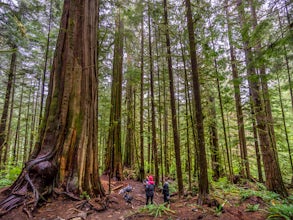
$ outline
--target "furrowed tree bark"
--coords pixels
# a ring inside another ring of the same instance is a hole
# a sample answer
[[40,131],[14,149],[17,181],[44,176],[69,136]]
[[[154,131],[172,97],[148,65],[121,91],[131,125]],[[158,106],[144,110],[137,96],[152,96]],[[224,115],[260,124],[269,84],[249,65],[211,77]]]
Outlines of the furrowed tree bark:
[[34,209],[43,197],[51,195],[53,185],[61,188],[65,191],[78,194],[84,192],[93,197],[100,195],[104,197],[104,190],[100,182],[98,168],[98,152],[96,140],[97,122],[97,74],[96,64],[97,60],[96,22],[97,8],[98,1],[82,0],[65,0],[64,3],[59,35],[58,38],[51,72],[48,95],[42,129],[40,133],[39,141],[36,145],[35,149],[19,177],[7,191],[8,197],[4,200],[0,202],[0,211],[1,215],[16,207],[24,204],[28,210]]
[[193,89],[194,96],[195,102],[196,118],[196,122],[198,138],[199,159],[198,164],[199,162],[199,192],[198,203],[201,205],[205,203],[207,199],[209,191],[209,187],[207,169],[207,164],[205,148],[204,131],[203,122],[203,118],[201,102],[200,88],[199,77],[198,65],[197,61],[196,48],[194,32],[193,21],[191,6],[190,0],[185,0],[186,8],[187,25],[188,29],[189,39],[190,53],[192,73]]

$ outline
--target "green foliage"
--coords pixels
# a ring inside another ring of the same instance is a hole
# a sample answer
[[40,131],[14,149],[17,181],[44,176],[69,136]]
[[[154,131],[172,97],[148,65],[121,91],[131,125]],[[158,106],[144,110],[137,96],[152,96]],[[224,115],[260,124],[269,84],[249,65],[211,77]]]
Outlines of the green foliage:
[[293,219],[293,205],[291,204],[275,204],[277,205],[273,205],[268,209],[269,213],[268,219],[284,219],[288,220]]
[[0,188],[3,187],[5,187],[11,185],[16,179],[20,173],[21,171],[21,167],[15,166],[11,166],[11,165],[7,167],[7,169],[0,172],[1,179],[0,180]]
[[229,185],[230,185],[227,179],[227,177],[222,177],[218,179],[218,181],[213,182],[213,185],[217,188],[221,188],[221,189],[225,188]]
[[221,205],[220,205],[216,207],[215,210],[215,214],[216,216],[220,216],[222,214],[223,210],[223,206]]
[[83,199],[89,200],[90,198],[90,197],[86,191],[83,191],[81,195],[80,193],[80,198]]
[[258,211],[259,207],[259,204],[248,204],[245,211],[249,212],[253,212]]
[[241,201],[245,201],[244,200],[251,197],[252,196],[256,196],[262,198],[264,201],[269,202],[272,200],[276,200],[280,199],[280,195],[276,193],[264,190],[258,191],[257,191],[250,189],[244,189],[246,190],[241,190],[240,194],[241,196]]
[[138,210],[141,212],[148,213],[153,216],[156,217],[161,217],[162,215],[163,214],[170,215],[170,213],[174,214],[176,212],[172,210],[171,210],[169,205],[167,206],[166,206],[163,204],[156,205],[154,204],[150,204],[152,205],[148,205],[143,207]]

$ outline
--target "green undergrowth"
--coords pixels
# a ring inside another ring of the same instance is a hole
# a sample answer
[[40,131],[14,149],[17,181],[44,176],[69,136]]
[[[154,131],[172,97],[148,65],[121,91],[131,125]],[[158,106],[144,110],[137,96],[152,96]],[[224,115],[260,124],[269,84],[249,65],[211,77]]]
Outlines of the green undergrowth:
[[165,214],[167,215],[174,214],[175,214],[175,211],[170,209],[170,208],[169,204],[167,207],[165,204],[150,204],[152,205],[147,205],[140,208],[139,211],[141,213],[146,213],[152,216],[156,217],[160,217]]
[[268,210],[268,219],[281,219],[292,220],[293,218],[293,204],[277,204],[270,206]]
[[[279,194],[266,190],[266,187],[261,183],[256,183],[247,181],[249,180],[244,180],[238,184],[232,184],[228,182],[226,178],[222,178],[216,182],[212,182],[211,187],[211,195],[221,202],[226,200],[230,203],[239,203],[238,205],[248,199],[252,197],[257,197],[262,199],[264,208],[260,208],[260,204],[248,204],[245,211],[250,212],[263,211],[267,213],[267,219],[278,219],[293,220],[293,196],[291,191],[291,196],[286,198],[282,198]],[[222,210],[220,210],[221,206],[214,211],[220,214]]]
[[19,175],[21,171],[21,167],[20,167],[9,165],[5,170],[1,170],[0,173],[0,188],[9,186],[16,180]]

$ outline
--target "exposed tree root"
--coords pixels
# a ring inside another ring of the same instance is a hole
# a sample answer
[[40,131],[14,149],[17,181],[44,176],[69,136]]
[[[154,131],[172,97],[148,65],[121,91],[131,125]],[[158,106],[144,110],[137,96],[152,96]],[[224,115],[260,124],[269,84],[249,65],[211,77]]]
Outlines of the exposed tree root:
[[109,199],[106,197],[102,199],[86,200],[84,200],[77,204],[76,207],[77,209],[82,210],[88,211],[91,210],[98,212],[101,212],[106,210],[109,204]]
[[57,170],[55,166],[49,161],[55,153],[48,153],[28,162],[22,172],[18,178],[13,184],[12,186],[3,192],[8,194],[7,198],[0,202],[0,217],[6,214],[13,209],[23,205],[23,211],[30,217],[32,212],[34,211],[40,201],[41,200],[46,201],[44,198],[45,195],[50,194],[53,183],[54,178]]
[[59,190],[58,188],[54,188],[54,193],[56,193],[58,195],[64,195],[68,197],[73,200],[78,201],[84,200],[82,199],[81,198],[74,195],[74,194],[67,191],[61,191],[63,192],[59,191]]

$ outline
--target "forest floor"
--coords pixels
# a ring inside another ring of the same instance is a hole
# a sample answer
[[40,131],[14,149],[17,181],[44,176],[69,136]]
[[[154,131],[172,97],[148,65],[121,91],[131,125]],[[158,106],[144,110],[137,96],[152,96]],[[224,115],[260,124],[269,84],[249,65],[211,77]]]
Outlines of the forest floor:
[[[169,208],[161,212],[161,216],[150,215],[151,209],[145,206],[145,198],[144,185],[140,182],[132,180],[126,180],[124,181],[111,181],[111,187],[113,191],[109,197],[109,201],[108,208],[104,211],[99,212],[93,211],[81,210],[76,208],[82,201],[74,201],[68,197],[60,196],[42,206],[35,211],[30,219],[41,220],[85,220],[104,220],[108,219],[119,220],[127,220],[138,219],[149,220],[153,219],[184,220],[201,219],[242,220],[257,220],[266,219],[266,214],[265,210],[266,206],[265,202],[260,197],[252,196],[242,202],[238,196],[230,197],[224,201],[217,200],[223,204],[223,212],[217,212],[217,208],[214,206],[200,206],[196,205],[197,197],[187,196],[183,198],[179,199],[177,195],[172,196]],[[22,208],[18,208],[13,210],[1,218],[1,220],[22,220],[29,219],[27,214],[23,212]],[[131,204],[126,203],[121,194],[119,194],[120,189],[128,185],[132,185],[133,189],[131,193],[133,199]],[[157,210],[164,208],[163,203],[163,197],[160,191],[158,189],[154,197],[155,206],[151,208]],[[105,189],[108,189],[108,179],[105,175],[100,178]],[[256,205],[259,204],[257,211],[251,212],[247,211],[248,206]]]

